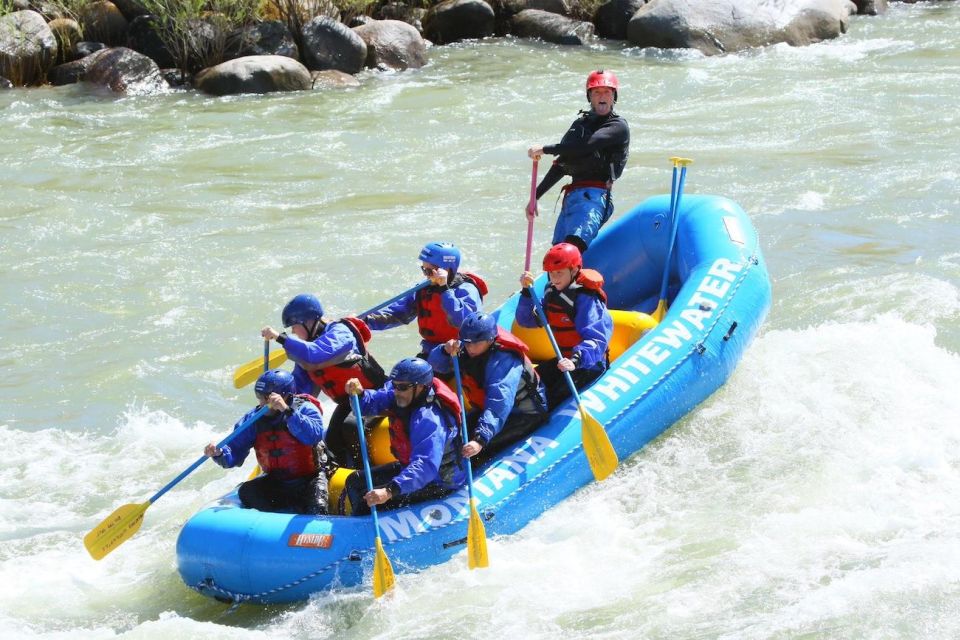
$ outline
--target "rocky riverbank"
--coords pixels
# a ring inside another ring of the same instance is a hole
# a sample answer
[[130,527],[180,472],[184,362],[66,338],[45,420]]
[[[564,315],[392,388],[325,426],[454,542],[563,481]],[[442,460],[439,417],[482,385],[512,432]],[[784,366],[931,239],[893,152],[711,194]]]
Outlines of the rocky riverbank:
[[326,2],[285,2],[299,11],[237,26],[213,11],[180,23],[152,14],[141,0],[95,0],[84,5],[74,15],[42,0],[13,0],[0,20],[0,88],[84,82],[125,96],[194,89],[215,95],[315,89],[359,84],[355,76],[364,69],[401,70],[421,67],[429,61],[429,48],[471,39],[501,36],[536,38],[561,45],[584,46],[599,38],[628,41],[634,47],[689,48],[713,55],[779,43],[801,46],[838,37],[847,31],[851,14],[876,15],[887,10],[887,0],[608,0],[583,20],[584,6],[570,0],[447,0],[423,9],[396,2],[371,6],[372,15],[355,16],[344,22],[338,8]]

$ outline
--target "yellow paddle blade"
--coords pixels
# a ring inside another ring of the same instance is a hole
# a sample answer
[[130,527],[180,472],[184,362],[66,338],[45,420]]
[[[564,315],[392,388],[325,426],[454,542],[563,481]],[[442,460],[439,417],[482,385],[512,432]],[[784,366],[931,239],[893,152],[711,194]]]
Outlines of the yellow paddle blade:
[[254,479],[260,475],[261,475],[262,471],[260,466],[256,464],[251,473],[248,477],[247,479],[248,481]]
[[[261,357],[242,365],[235,370],[234,377],[234,387],[238,389],[246,386],[256,381],[264,371],[264,359]],[[276,368],[288,359],[285,351],[281,348],[271,352],[269,356],[269,362],[267,368],[272,369]]]
[[594,476],[597,481],[601,481],[611,474],[616,468],[618,463],[618,457],[603,426],[581,406],[582,437],[585,453]]
[[468,552],[468,565],[471,570],[477,568],[485,568],[489,566],[485,531],[485,527],[476,507],[476,498],[471,501],[471,507],[468,528],[467,542]]
[[373,572],[373,584],[374,594],[377,599],[392,589],[395,581],[393,569],[389,559],[384,551],[380,537],[378,535],[375,540],[376,551]]
[[138,531],[142,523],[144,513],[151,503],[147,502],[138,504],[126,504],[117,509],[84,537],[84,544],[90,555],[96,560],[100,560]]
[[667,311],[667,303],[665,299],[661,299],[658,303],[657,307],[651,316],[657,323],[661,322],[665,316]]

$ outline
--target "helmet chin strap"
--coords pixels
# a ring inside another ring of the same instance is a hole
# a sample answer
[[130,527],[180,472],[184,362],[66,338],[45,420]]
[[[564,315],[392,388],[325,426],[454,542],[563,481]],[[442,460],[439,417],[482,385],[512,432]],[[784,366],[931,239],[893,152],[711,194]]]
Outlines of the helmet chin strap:
[[320,329],[326,324],[322,322],[322,319],[318,319],[314,321],[312,326],[308,328],[308,341],[311,342],[316,339]]

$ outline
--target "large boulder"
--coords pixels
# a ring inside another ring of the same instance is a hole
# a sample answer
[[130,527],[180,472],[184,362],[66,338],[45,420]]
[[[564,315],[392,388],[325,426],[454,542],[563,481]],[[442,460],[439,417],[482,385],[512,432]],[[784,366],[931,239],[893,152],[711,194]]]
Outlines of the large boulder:
[[548,42],[566,45],[582,45],[594,36],[594,27],[592,23],[575,20],[554,13],[533,9],[528,9],[517,14],[510,20],[511,32],[516,36],[526,38],[538,38]]
[[55,35],[40,14],[31,10],[22,10],[0,16],[0,74],[17,86],[27,86],[42,83],[48,70],[54,63],[57,56],[58,46]]
[[628,23],[634,14],[645,4],[648,0],[610,0],[598,8],[593,19],[596,29],[596,35],[603,38],[622,40],[627,40]]
[[476,39],[492,36],[495,32],[495,14],[493,8],[483,0],[446,0],[428,10],[423,19],[423,33],[426,38],[437,44],[447,44],[467,39]]
[[87,69],[83,76],[83,81],[109,90],[114,93],[122,95],[144,95],[164,93],[171,89],[162,76],[159,69],[153,60],[131,49],[124,47],[115,47],[97,51],[89,56]]
[[48,23],[49,28],[53,32],[58,44],[58,51],[56,61],[57,64],[68,62],[76,58],[75,49],[76,44],[83,40],[81,27],[77,21],[70,18],[55,18]]
[[217,96],[248,93],[255,93],[259,94],[282,91],[293,91],[311,89],[313,84],[310,72],[302,63],[285,56],[269,55],[248,56],[230,60],[203,70],[194,77],[194,85],[198,90]]
[[99,41],[111,46],[125,46],[127,39],[128,22],[117,6],[108,0],[97,0],[84,6],[80,13],[80,22],[83,28],[84,39],[90,41]]
[[355,76],[334,70],[325,70],[321,71],[311,71],[312,85],[315,90],[331,88],[352,88],[360,86],[360,82]]
[[422,20],[427,11],[426,9],[419,7],[412,7],[402,2],[389,2],[380,7],[379,12],[378,19],[383,20],[399,20],[407,23],[416,28],[418,32],[422,34],[423,29],[422,24]]
[[309,21],[302,29],[303,49],[301,55],[308,69],[315,70],[333,69],[353,74],[363,70],[367,55],[367,48],[362,38],[352,29],[331,17],[319,16]]
[[422,37],[415,27],[406,22],[395,20],[378,20],[353,28],[366,44],[367,50],[366,66],[372,68],[402,70],[422,67],[427,63],[426,44]]
[[655,0],[639,9],[628,24],[628,39],[632,44],[642,47],[675,48],[693,48],[710,55],[781,43],[801,46],[837,37],[846,31],[849,16],[857,10],[852,0],[782,0],[775,3],[768,0]]

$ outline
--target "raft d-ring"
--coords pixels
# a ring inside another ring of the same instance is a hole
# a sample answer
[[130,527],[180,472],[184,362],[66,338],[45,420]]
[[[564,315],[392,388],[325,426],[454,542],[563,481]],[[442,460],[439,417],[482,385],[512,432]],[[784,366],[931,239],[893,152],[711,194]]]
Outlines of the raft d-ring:
[[725,336],[723,338],[724,341],[728,341],[732,336],[736,329],[738,324],[735,320],[731,325]]
[[485,510],[484,512],[483,510],[482,516],[484,521],[488,521],[492,520],[495,516],[495,512],[489,510]]
[[705,353],[706,349],[704,343],[700,342],[696,344],[695,348],[698,354],[702,354]]

